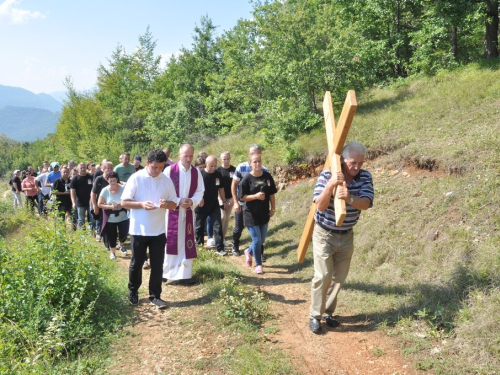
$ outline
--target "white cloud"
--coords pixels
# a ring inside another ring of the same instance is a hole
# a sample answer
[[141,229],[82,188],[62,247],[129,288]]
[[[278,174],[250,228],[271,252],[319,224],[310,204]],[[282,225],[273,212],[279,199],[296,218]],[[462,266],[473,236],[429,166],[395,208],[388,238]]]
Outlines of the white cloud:
[[36,67],[39,62],[40,61],[36,58],[32,57],[27,57],[24,62],[25,72],[26,73],[30,73],[33,69],[33,67],[37,68]]
[[20,24],[25,22],[30,19],[45,18],[45,15],[37,11],[32,11],[19,8],[15,6],[18,5],[23,1],[21,0],[5,0],[0,6],[0,22],[4,22],[12,24]]
[[166,53],[160,54],[163,67],[167,67],[166,66],[172,57],[178,58],[183,54],[182,51],[176,51],[178,52],[170,53]]

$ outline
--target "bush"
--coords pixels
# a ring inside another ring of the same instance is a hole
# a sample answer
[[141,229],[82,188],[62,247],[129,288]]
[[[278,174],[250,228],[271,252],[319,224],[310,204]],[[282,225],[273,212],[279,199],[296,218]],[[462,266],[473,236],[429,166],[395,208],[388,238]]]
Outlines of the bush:
[[110,278],[114,274],[110,264],[105,262],[94,247],[90,246],[90,237],[70,232],[66,230],[62,221],[51,218],[47,221],[32,217],[24,222],[21,233],[27,232],[23,239],[7,244],[3,239],[0,243],[0,317],[0,372],[15,373],[25,369],[38,370],[48,369],[57,362],[60,357],[72,358],[81,353],[84,348],[103,339],[106,333],[115,329],[120,323],[119,311],[124,308],[124,291],[116,287]]

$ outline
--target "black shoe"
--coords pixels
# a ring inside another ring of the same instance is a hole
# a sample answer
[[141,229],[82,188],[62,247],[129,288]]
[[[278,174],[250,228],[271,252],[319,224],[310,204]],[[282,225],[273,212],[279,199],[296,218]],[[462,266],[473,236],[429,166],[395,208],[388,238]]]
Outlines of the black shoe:
[[322,328],[321,325],[320,320],[314,318],[310,318],[309,327],[312,332],[316,334],[320,333]]
[[128,298],[131,305],[138,305],[139,303],[138,293],[137,292],[129,291],[129,293]]
[[155,306],[159,309],[163,309],[167,307],[167,303],[159,298],[154,297],[150,297],[150,300],[151,304]]
[[340,326],[340,322],[332,317],[328,315],[326,316],[323,317],[323,318],[328,326],[332,328],[336,328]]
[[232,245],[232,254],[235,256],[241,256],[241,254],[238,247],[236,247],[233,243]]
[[193,278],[188,278],[190,279],[186,279],[174,280],[169,283],[169,285],[178,285],[187,286],[194,285],[197,283],[197,279]]
[[167,278],[162,278],[162,282],[166,283],[168,280]]

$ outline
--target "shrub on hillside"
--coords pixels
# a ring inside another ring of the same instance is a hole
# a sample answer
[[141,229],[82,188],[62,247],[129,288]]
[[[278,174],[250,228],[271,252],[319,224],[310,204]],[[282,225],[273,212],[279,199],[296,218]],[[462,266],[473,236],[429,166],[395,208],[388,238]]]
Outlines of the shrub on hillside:
[[110,282],[111,268],[89,244],[89,237],[68,232],[63,223],[51,218],[47,221],[33,218],[22,227],[21,233],[26,232],[22,239],[8,244],[0,241],[0,298],[3,302],[0,306],[0,339],[3,343],[0,347],[0,372],[17,372],[22,368],[41,369],[49,367],[60,357],[71,357],[115,327],[120,319],[117,313],[123,303],[122,292]]

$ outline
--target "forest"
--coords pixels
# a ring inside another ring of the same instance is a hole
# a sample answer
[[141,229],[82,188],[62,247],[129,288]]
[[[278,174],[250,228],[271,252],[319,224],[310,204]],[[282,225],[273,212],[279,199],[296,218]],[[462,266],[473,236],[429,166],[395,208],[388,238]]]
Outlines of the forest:
[[19,143],[0,136],[1,176],[14,169],[41,164],[43,160],[99,160],[105,157],[115,160],[125,149],[132,154],[145,154],[150,148],[171,147],[176,150],[181,143],[190,142],[200,147],[219,136],[251,128],[263,136],[265,144],[284,144],[283,162],[290,163],[301,158],[294,143],[295,137],[322,125],[321,101],[325,91],[331,91],[335,102],[342,102],[347,90],[353,89],[359,92],[372,87],[393,84],[410,76],[434,74],[442,70],[450,70],[472,63],[498,61],[499,1],[481,0],[284,0],[280,1],[254,1],[253,18],[239,20],[232,29],[220,32],[207,14],[194,28],[191,47],[183,47],[165,65],[155,50],[157,38],[147,26],[144,34],[139,36],[137,49],[130,53],[119,45],[111,52],[106,64],[96,67],[98,74],[95,91],[79,92],[74,87],[70,76],[66,78],[67,97],[55,132],[41,140]]

